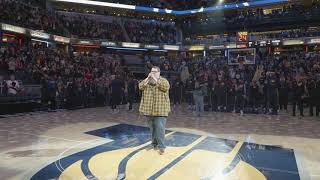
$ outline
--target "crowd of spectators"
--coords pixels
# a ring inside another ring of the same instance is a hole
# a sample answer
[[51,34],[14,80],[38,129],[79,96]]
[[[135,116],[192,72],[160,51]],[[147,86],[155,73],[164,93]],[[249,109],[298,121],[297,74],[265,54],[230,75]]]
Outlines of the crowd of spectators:
[[[165,60],[154,62],[147,61],[145,66],[148,72],[153,65],[161,66],[163,71],[167,70],[179,72],[179,75],[172,77],[165,75],[170,81],[171,87],[170,93],[171,99],[174,105],[178,105],[184,102],[188,103],[190,109],[194,109],[196,104],[193,98],[194,91],[196,91],[196,84],[203,84],[207,90],[205,94],[205,106],[207,110],[227,112],[254,113],[278,114],[280,109],[290,113],[295,116],[297,108],[302,117],[307,113],[303,110],[307,105],[309,115],[319,115],[320,111],[320,53],[291,52],[280,55],[270,55],[262,53],[257,54],[259,61],[254,65],[241,65],[232,66],[228,64],[227,57],[221,56],[216,56],[188,58],[183,61]],[[288,104],[292,105],[290,111]]]
[[[288,102],[292,103],[292,115],[296,115],[296,107],[298,107],[301,116],[305,115],[303,109],[306,104],[309,108],[309,115],[319,115],[320,105],[320,57],[319,53],[305,53],[299,52],[295,53],[278,55],[264,55],[260,54],[261,60],[257,65],[247,65],[231,66],[227,64],[226,57],[212,57],[198,58],[196,62],[188,61],[180,66],[180,77],[178,77],[171,83],[172,87],[172,97],[176,105],[185,99],[190,105],[193,105],[192,96],[192,91],[194,91],[194,85],[198,80],[198,83],[204,83],[207,89],[206,98],[209,110],[229,112],[236,111],[242,113],[246,112],[261,113],[268,113],[277,114],[280,109],[285,109],[288,113]],[[315,106],[316,108],[316,113],[313,112]]]
[[[32,4],[26,3],[24,1],[4,0],[0,1],[0,5],[3,9],[0,13],[0,20],[1,22],[24,27],[36,30],[42,30],[46,32],[69,37],[92,38],[107,39],[113,41],[126,41],[124,33],[118,21],[106,22],[92,18],[88,18],[86,14],[82,14],[78,16],[67,16],[54,11],[49,11],[44,8],[41,8]],[[129,35],[132,42],[147,43],[151,42],[156,43],[176,43],[175,34],[176,28],[172,25],[165,25],[156,22],[132,20],[127,19],[124,21],[126,25],[126,30]]]
[[132,42],[136,42],[155,43],[164,43],[164,42],[168,43],[175,44],[176,40],[176,31],[171,24],[148,23],[130,21],[125,21],[124,25]]
[[68,30],[64,28],[62,23],[60,22],[58,17],[56,17],[54,13],[47,11],[43,8],[38,7],[33,4],[27,3],[23,1],[7,0],[0,1],[0,6],[2,7],[2,11],[0,13],[0,18],[1,22],[33,29],[38,30],[43,30],[50,33],[54,33],[63,35],[67,35]]
[[[282,39],[291,38],[312,37],[319,37],[320,35],[320,29],[318,26],[318,29],[303,28],[297,29],[290,29],[278,31],[263,33],[265,32],[249,32],[248,35],[248,41],[266,40],[273,39]],[[219,34],[206,36],[202,36],[198,37],[194,35],[190,37],[186,37],[184,43],[189,44],[216,44],[220,45],[225,43],[226,42],[235,42],[237,41],[237,37],[236,33],[230,33],[226,34]]]
[[[304,115],[303,108],[306,103],[309,107],[309,114],[313,115],[313,107],[316,107],[316,115],[319,115],[320,101],[320,53],[295,52],[290,54],[272,55],[258,53],[258,62],[254,65],[242,65],[232,66],[227,64],[227,57],[221,56],[213,56],[197,58],[188,58],[181,60],[164,58],[154,62],[147,61],[145,67],[147,72],[155,65],[159,66],[163,72],[178,72],[179,75],[163,73],[171,82],[170,96],[176,106],[185,100],[191,108],[194,104],[192,96],[200,84],[208,90],[201,95],[206,97],[207,110],[224,111],[264,113],[270,113],[277,114],[279,109],[288,110],[288,103],[293,104],[292,114],[295,115],[296,105],[300,111],[300,116]],[[66,53],[61,50],[32,42],[23,44],[19,43],[8,43],[0,52],[0,90],[1,96],[16,96],[23,93],[23,84],[40,84],[42,88],[42,103],[54,108],[90,107],[95,104],[102,105],[111,105],[114,110],[118,104],[129,102],[131,110],[132,103],[138,99],[139,93],[136,80],[121,61],[120,54],[107,54],[99,50],[89,53]],[[68,17],[48,12],[40,8],[19,1],[3,0],[0,4],[5,8],[0,13],[0,19],[4,22],[61,34],[67,33],[71,36],[98,38],[106,38],[115,41],[123,41],[123,36],[120,25],[115,21],[111,23],[100,23],[84,16]],[[161,25],[157,23],[143,23],[139,21],[124,21],[124,25],[132,42],[143,42],[147,43],[166,42],[175,43],[175,32],[170,25]],[[302,29],[264,35],[270,37],[296,37],[308,35],[317,35]],[[249,11],[249,15],[236,16],[237,19],[250,16],[259,17],[264,15],[261,9],[253,13]],[[290,14],[295,8],[282,9],[280,14]],[[312,9],[320,8],[315,4]]]
[[292,4],[279,9],[275,9],[270,12],[265,12],[263,8],[252,9],[241,11],[234,15],[226,18],[225,22],[235,23],[233,22],[242,23],[249,21],[253,21],[265,19],[269,19],[287,17],[297,17],[302,16],[309,15],[313,13],[319,13],[320,5],[320,3],[318,2],[309,7],[305,7],[300,5]]
[[60,18],[61,16],[61,22],[63,23],[63,27],[67,29],[71,35],[80,38],[86,38],[103,39],[107,39],[113,41],[125,42],[125,38],[122,30],[119,23],[115,21],[109,22],[100,22],[93,19],[88,18],[84,15],[81,16],[81,15],[73,17],[69,17],[64,15],[59,15]]
[[[14,43],[5,48],[1,49],[0,57],[1,71],[0,79],[1,83],[0,91],[2,96],[11,95],[23,95],[23,89],[19,87],[19,82],[25,84],[38,84],[42,86],[42,103],[49,104],[54,108],[64,106],[64,107],[91,106],[94,104],[103,105],[110,104],[111,100],[110,95],[111,91],[110,86],[113,79],[118,79],[125,80],[128,76],[132,76],[122,64],[118,55],[114,54],[105,54],[101,52],[95,52],[87,54],[79,54],[71,55],[54,48],[47,47],[40,44],[27,44],[19,48]],[[10,89],[17,89],[13,94]],[[14,81],[15,87],[10,87],[13,83]],[[5,79],[10,77],[10,79]]]
[[[205,101],[207,110],[246,113],[272,113],[277,114],[280,109],[288,110],[288,104],[298,107],[301,116],[305,115],[302,110],[307,104],[310,108],[309,115],[319,114],[320,76],[320,53],[313,53],[297,52],[279,55],[273,55],[257,53],[259,61],[254,65],[238,65],[234,66],[228,65],[227,57],[221,56],[213,56],[189,58],[179,60],[165,57],[155,62],[146,60],[146,72],[155,65],[160,66],[164,76],[170,81],[171,87],[170,93],[172,102],[175,106],[186,101],[191,109],[194,104],[192,94],[200,83],[205,85],[207,92],[202,95],[207,97]],[[126,65],[121,63],[121,57],[117,54],[106,54],[99,51],[87,54],[67,54],[60,50],[37,44],[27,44],[20,48],[15,43],[1,50],[0,59],[1,71],[11,76],[0,76],[0,91],[2,95],[20,95],[22,84],[42,84],[42,103],[47,104],[52,108],[89,107],[95,105],[111,105],[115,109],[118,104],[130,102],[132,110],[132,103],[138,100],[139,94],[135,77],[127,70]],[[313,112],[313,107],[317,107],[316,113]],[[296,115],[294,107],[291,112]],[[168,72],[179,72],[169,74]]]
[[245,9],[241,9],[232,13],[225,15],[217,14],[213,16],[209,14],[205,16],[194,17],[186,18],[184,20],[184,25],[190,27],[201,24],[202,25],[220,25],[224,24],[229,25],[241,25],[245,27],[249,24],[254,24],[255,22],[264,21],[270,20],[270,21],[274,20],[275,21],[281,19],[296,18],[300,18],[309,17],[313,15],[318,15],[320,11],[319,12],[320,6],[320,2],[315,2],[310,6],[306,7],[302,5],[296,4],[292,4],[284,6],[281,8],[269,9],[265,8]]

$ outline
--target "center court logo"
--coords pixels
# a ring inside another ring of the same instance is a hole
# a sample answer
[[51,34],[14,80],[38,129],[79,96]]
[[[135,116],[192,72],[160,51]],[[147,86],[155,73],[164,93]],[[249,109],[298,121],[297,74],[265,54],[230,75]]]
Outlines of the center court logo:
[[[144,127],[135,126],[124,124],[118,125],[89,132],[87,134],[110,138],[114,141],[83,151],[61,159],[45,167],[35,174],[31,179],[121,179],[221,179],[225,180],[250,179],[256,180],[273,179],[281,178],[283,180],[287,179],[294,180],[299,178],[293,151],[276,147],[252,144],[186,133],[178,132],[166,132],[166,139],[167,148],[165,154],[161,156],[156,152],[152,150],[148,151],[145,149],[150,143],[149,138],[148,129]],[[281,158],[286,162],[275,163],[277,158]],[[56,165],[58,161],[59,169]]]

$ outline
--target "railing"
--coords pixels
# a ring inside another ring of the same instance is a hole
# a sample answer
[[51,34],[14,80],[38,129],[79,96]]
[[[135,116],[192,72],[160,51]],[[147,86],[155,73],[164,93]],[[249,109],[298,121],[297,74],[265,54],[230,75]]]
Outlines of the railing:
[[23,88],[24,89],[17,94],[15,95],[10,95],[0,96],[0,104],[13,104],[32,103],[41,103],[41,99],[42,95],[41,90],[41,86],[39,85],[24,85]]

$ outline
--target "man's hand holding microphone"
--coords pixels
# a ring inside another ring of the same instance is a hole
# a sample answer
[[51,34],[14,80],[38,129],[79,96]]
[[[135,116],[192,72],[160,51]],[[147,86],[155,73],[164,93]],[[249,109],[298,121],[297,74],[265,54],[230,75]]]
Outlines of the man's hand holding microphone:
[[152,72],[150,73],[149,74],[147,78],[143,80],[145,84],[152,83],[153,84],[157,83],[158,80]]

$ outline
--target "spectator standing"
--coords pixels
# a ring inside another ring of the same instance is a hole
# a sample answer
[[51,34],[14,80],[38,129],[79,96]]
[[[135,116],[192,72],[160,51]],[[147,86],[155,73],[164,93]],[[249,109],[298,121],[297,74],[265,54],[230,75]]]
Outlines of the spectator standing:
[[121,102],[124,89],[124,83],[120,80],[118,76],[112,75],[112,81],[110,85],[111,95],[111,106],[113,113],[115,113],[119,112],[119,109],[117,109],[117,106],[120,105]]

